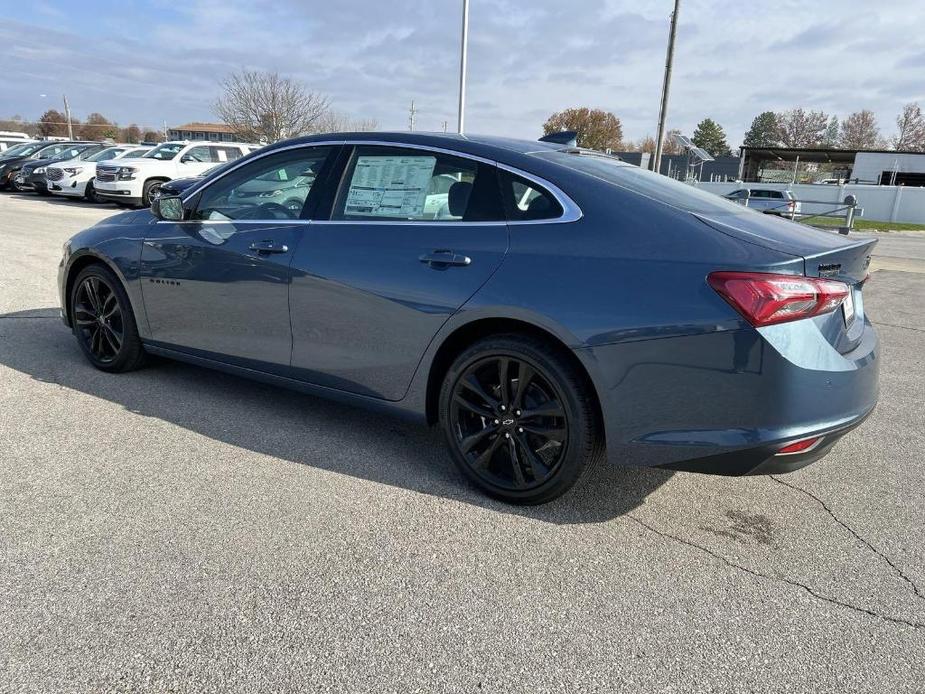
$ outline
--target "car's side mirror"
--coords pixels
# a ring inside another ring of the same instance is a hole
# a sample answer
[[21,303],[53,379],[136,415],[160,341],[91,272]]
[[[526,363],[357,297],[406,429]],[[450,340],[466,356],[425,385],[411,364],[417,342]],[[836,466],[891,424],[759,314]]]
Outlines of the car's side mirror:
[[194,157],[190,155],[185,155],[180,159],[180,163],[191,163],[195,161]]
[[174,196],[165,196],[154,199],[151,204],[151,211],[157,219],[165,221],[183,221],[184,211],[181,198]]

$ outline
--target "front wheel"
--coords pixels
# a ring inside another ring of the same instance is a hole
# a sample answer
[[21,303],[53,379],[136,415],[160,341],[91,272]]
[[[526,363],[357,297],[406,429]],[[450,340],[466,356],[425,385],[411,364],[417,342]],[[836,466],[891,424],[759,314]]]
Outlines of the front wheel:
[[70,314],[74,333],[81,349],[94,367],[107,372],[124,372],[136,369],[142,365],[145,355],[138,333],[135,320],[128,297],[121,283],[113,272],[101,265],[91,265],[80,272],[74,283],[70,301]]
[[441,390],[439,404],[441,426],[455,463],[466,476],[489,495],[511,503],[535,504],[549,501],[567,492],[597,460],[603,451],[597,410],[587,381],[568,357],[541,340],[519,335],[502,335],[478,341],[458,356],[448,371]]
[[149,207],[154,200],[160,198],[160,189],[164,181],[153,180],[155,181],[146,181],[143,187],[142,200],[142,205],[145,207]]
[[93,182],[93,178],[87,182],[84,196],[87,201],[93,203],[101,203],[102,199],[97,195]]

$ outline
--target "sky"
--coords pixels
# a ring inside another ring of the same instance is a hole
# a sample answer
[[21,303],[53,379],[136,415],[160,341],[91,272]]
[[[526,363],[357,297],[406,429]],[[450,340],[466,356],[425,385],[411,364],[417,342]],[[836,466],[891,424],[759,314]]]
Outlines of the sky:
[[[32,0],[0,0],[0,118],[17,114],[34,121],[48,108],[61,109],[65,93],[77,118],[97,110],[122,125],[173,126],[192,121],[217,121],[212,109],[223,75],[244,69],[278,71],[329,97],[337,110],[353,118],[375,118],[381,130],[406,130],[411,99],[417,109],[416,130],[456,129],[461,0],[115,0]],[[774,3],[737,0],[682,0],[667,125],[690,135],[699,120],[709,116],[725,128],[730,145],[738,145],[755,114],[799,106],[842,116],[861,109],[873,110],[885,136],[892,134],[901,105],[915,100],[925,105],[925,3],[915,0],[872,3],[867,0],[780,0]],[[609,109],[622,120],[626,140],[655,134],[672,0],[471,0],[467,132],[533,138],[541,136],[543,122],[551,113],[574,105]]]

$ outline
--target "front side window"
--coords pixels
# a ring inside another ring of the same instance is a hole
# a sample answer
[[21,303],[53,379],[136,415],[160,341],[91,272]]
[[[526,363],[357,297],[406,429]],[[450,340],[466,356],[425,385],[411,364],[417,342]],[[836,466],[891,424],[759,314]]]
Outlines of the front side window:
[[347,170],[332,218],[342,220],[443,222],[464,221],[499,221],[503,219],[498,199],[494,168],[469,159],[432,151],[380,146],[357,146]]
[[314,147],[305,149],[288,151],[258,159],[245,165],[205,188],[193,218],[202,220],[219,221],[280,219],[299,219],[303,207],[331,150],[329,147]]
[[209,147],[205,146],[198,146],[190,149],[182,156],[181,162],[202,163],[213,163],[212,154]]

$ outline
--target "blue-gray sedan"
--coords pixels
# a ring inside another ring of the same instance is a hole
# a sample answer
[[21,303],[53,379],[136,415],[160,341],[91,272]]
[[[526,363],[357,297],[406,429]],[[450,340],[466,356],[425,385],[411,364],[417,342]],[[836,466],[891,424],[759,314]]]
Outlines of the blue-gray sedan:
[[879,348],[862,299],[873,241],[859,241],[763,215],[604,155],[565,144],[485,137],[396,133],[358,133],[299,138],[261,149],[154,203],[152,209],[118,214],[74,236],[66,245],[58,274],[64,319],[90,363],[107,372],[139,368],[149,352],[317,394],[412,415],[440,425],[460,471],[489,494],[516,503],[541,503],[565,493],[597,460],[721,474],[769,473],[797,469],[825,455],[840,437],[867,417],[877,401]]

